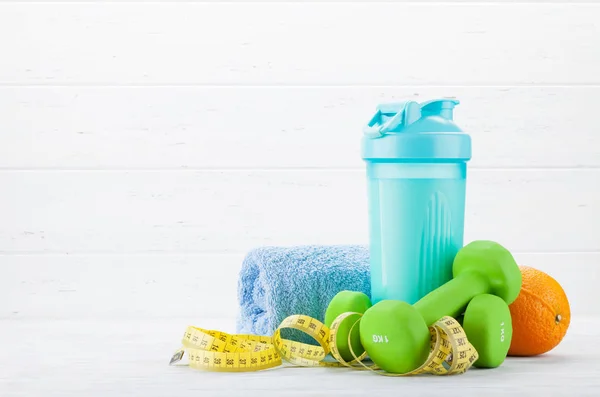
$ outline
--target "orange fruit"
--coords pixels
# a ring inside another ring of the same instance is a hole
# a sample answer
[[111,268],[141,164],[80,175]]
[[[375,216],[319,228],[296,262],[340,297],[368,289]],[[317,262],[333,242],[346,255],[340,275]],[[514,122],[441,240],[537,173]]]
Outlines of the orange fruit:
[[512,339],[508,354],[512,356],[532,356],[546,353],[558,345],[566,334],[570,321],[570,306],[565,292],[559,283],[549,275],[539,270],[526,266],[520,266],[522,274],[522,287],[518,297],[509,307],[511,313],[513,329]]

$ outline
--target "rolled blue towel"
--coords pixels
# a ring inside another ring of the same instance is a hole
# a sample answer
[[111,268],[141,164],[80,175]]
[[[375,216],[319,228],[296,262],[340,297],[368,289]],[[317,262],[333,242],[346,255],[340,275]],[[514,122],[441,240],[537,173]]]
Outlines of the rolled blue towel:
[[341,290],[362,291],[370,297],[369,247],[358,245],[328,245],[324,246],[308,245],[289,247],[265,247],[252,250],[244,258],[238,281],[238,291],[239,313],[237,319],[237,333],[271,335],[286,317],[293,314],[304,314],[323,321],[326,309],[331,299]]

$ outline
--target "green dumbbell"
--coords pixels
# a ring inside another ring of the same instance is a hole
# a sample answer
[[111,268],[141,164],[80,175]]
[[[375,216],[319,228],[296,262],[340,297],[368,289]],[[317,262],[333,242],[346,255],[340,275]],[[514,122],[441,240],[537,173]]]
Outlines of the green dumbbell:
[[516,300],[521,288],[521,272],[511,253],[499,244],[491,241],[480,240],[469,243],[458,252],[453,263],[453,279],[425,296],[413,305],[401,301],[383,300],[374,305],[365,312],[360,323],[360,341],[374,363],[384,370],[391,373],[407,373],[417,368],[428,358],[430,347],[430,338],[429,327],[445,315],[456,317],[464,313],[464,323],[467,336],[477,350],[481,349],[484,359],[477,365],[494,364],[503,360],[502,354],[510,343],[506,343],[508,327],[504,328],[504,341],[500,343],[502,328],[499,323],[494,329],[493,322],[504,319],[505,325],[510,317],[496,299],[487,297],[479,298],[478,295],[488,294],[495,295],[507,305]]
[[[503,299],[491,294],[483,294],[477,296],[470,301],[465,312],[456,318],[464,329],[470,342],[478,352],[479,357],[473,366],[483,368],[493,368],[502,364],[507,355],[512,337],[512,320],[508,305]],[[325,315],[325,325],[330,326],[339,315],[346,312],[355,312],[363,314],[372,306],[369,299],[364,293],[351,291],[341,291],[331,300]],[[359,317],[358,315],[352,315],[342,322],[338,330],[337,347],[343,359],[348,362],[354,359],[348,345],[348,335],[352,326]],[[354,353],[358,358],[364,351],[360,338],[359,328],[357,325],[352,331],[351,344]]]

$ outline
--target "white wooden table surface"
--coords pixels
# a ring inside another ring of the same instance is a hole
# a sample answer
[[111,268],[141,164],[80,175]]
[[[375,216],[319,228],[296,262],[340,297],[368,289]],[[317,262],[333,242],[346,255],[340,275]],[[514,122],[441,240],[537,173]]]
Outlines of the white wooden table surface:
[[528,395],[559,396],[600,396],[600,357],[599,334],[600,318],[583,318],[575,319],[565,339],[556,349],[546,355],[533,358],[509,358],[501,367],[491,370],[472,369],[463,375],[448,377],[429,376],[405,378],[382,377],[371,373],[340,369],[281,367],[266,371],[240,374],[202,372],[183,366],[168,366],[169,357],[178,347],[180,336],[187,325],[218,327],[223,330],[233,330],[233,321],[204,319],[201,323],[189,323],[189,319],[166,319],[158,318],[154,321],[126,319],[116,320],[0,320],[0,397],[25,396],[143,396],[147,397],[188,395],[192,393],[199,396],[249,396],[364,395],[371,393],[378,395],[431,396],[434,392],[459,393],[464,396]]

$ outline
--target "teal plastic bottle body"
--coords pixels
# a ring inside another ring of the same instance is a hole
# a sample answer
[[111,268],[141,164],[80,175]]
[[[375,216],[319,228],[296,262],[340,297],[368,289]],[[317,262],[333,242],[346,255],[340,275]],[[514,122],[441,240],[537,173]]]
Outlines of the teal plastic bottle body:
[[467,167],[467,162],[471,156],[471,139],[453,122],[453,109],[459,102],[453,99],[441,99],[420,104],[412,101],[380,105],[376,113],[364,129],[363,146],[363,158],[366,163],[369,221],[371,285],[371,296],[373,303],[386,299],[402,300],[412,304],[432,290],[452,279],[452,264],[454,257],[463,244]]

